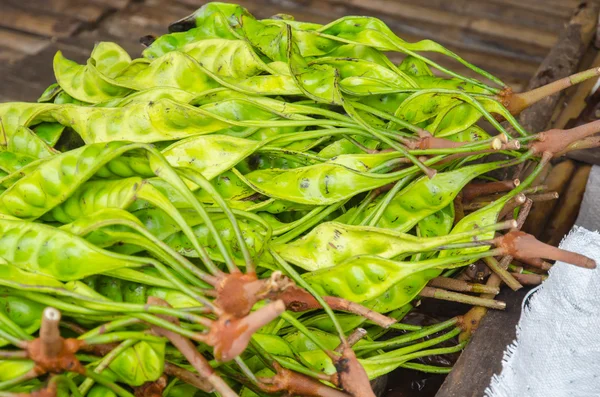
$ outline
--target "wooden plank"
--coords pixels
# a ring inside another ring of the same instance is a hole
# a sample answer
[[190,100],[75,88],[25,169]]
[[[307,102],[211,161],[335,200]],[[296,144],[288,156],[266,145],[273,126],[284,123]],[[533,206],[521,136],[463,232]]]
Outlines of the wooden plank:
[[[464,15],[481,18],[485,18],[503,22],[507,29],[515,29],[520,26],[524,26],[547,32],[553,32],[557,35],[569,18],[566,16],[549,15],[520,8],[493,3],[469,0],[454,0],[450,2],[446,0],[386,0],[391,3],[396,3],[418,5],[434,9],[443,10],[453,14]],[[361,6],[368,9],[370,2],[363,2]]]
[[[370,0],[366,3],[362,0],[328,0],[341,5],[353,6],[370,13],[383,13],[391,16],[409,19],[415,23],[419,22],[434,23],[440,31],[444,31],[445,26],[456,27],[487,36],[491,36],[540,46],[546,48],[552,47],[556,40],[556,33],[544,31],[535,28],[523,27],[519,29],[512,28],[505,23],[486,18],[478,18],[429,6],[408,4],[404,2],[385,0]],[[459,5],[452,4],[452,9],[458,9]]]
[[590,164],[596,165],[600,165],[600,150],[596,149],[588,149],[584,150],[579,150],[569,153],[568,157],[574,160]]
[[0,26],[8,28],[49,37],[66,37],[72,35],[81,26],[82,22],[72,17],[49,15],[48,13],[29,10],[18,8],[4,2],[0,2]]
[[135,4],[109,18],[101,24],[102,29],[114,36],[124,38],[137,40],[141,37],[148,34],[155,34],[155,35],[167,33],[167,29],[169,24],[190,14],[190,9],[183,5],[175,3],[158,1],[147,1],[143,3]]
[[105,6],[110,8],[119,10],[124,8],[132,2],[132,0],[87,0],[93,3]]
[[4,0],[5,3],[16,7],[20,7],[28,11],[32,11],[57,14],[55,15],[66,15],[87,23],[91,23],[97,20],[108,11],[108,7],[98,4],[89,2],[88,0],[29,0],[25,1],[19,0]]
[[22,53],[28,55],[32,55],[37,53],[50,44],[50,40],[45,38],[40,38],[40,37],[17,31],[0,28],[0,46],[6,49]]
[[18,51],[12,48],[6,47],[0,43],[0,73],[2,73],[6,67],[26,57],[25,53]]
[[140,44],[137,36],[135,36],[124,38],[114,36],[102,29],[95,29],[97,30],[83,32],[75,37],[71,37],[58,40],[56,43],[58,49],[71,51],[79,53],[87,57],[91,52],[95,44],[102,41],[115,42],[129,53],[134,58],[140,57],[144,47]]
[[[56,42],[52,46],[47,47],[35,56],[30,56],[16,63],[10,67],[3,73],[2,86],[2,95],[17,98],[18,100],[35,101],[47,86],[55,82],[54,73],[52,67],[52,60],[58,48]],[[63,53],[67,58],[72,59],[78,62],[84,62],[87,58],[89,53],[85,54],[68,49],[64,49]]]
[[525,10],[537,12],[543,14],[556,16],[568,18],[571,14],[575,5],[566,7],[562,7],[560,4],[551,6],[548,6],[548,3],[542,2],[529,1],[517,0],[482,0],[483,2],[490,3],[519,8]]
[[525,288],[515,292],[505,287],[496,299],[506,302],[507,306],[505,311],[490,310],[480,323],[478,330],[474,334],[468,346],[462,353],[437,394],[436,397],[483,397],[483,392],[489,384],[491,375],[501,371],[501,360],[505,347],[515,339],[516,333],[516,326],[520,317],[521,309],[521,302],[529,289]]
[[[35,102],[47,86],[37,80],[28,81],[14,76],[14,75],[2,72],[0,96],[0,102],[18,101]],[[27,62],[29,57],[28,57],[17,63]]]

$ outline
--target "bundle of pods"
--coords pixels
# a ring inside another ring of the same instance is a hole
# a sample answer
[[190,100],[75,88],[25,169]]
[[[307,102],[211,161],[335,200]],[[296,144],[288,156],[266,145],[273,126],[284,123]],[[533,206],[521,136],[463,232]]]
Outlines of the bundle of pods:
[[[514,289],[537,274],[516,273],[511,259],[547,270],[546,258],[594,268],[593,260],[546,245],[519,230],[533,200],[555,197],[531,184],[549,160],[572,149],[593,146],[600,121],[571,130],[525,131],[513,116],[541,98],[599,74],[595,68],[527,93],[515,94],[499,80],[430,40],[407,44],[374,17],[344,17],[325,26],[295,21],[284,14],[260,21],[234,4],[209,3],[187,18],[170,25],[171,34],[141,39],[147,46],[142,57],[134,60],[116,43],[99,42],[84,66],[56,54],[53,66],[56,79],[36,103],[0,103],[0,289],[0,358],[0,395],[76,396],[270,396],[373,396],[370,381],[401,367],[446,374],[450,369],[419,363],[421,357],[461,351],[484,308],[503,309],[503,303],[493,299],[501,280]],[[400,322],[421,296],[455,300],[479,307],[473,312],[428,327]],[[450,276],[481,259],[494,271],[486,286]],[[437,52],[456,60],[492,84],[458,74],[426,58],[424,52]],[[488,172],[512,166],[523,180],[489,181]],[[396,66],[384,52],[400,52],[407,56]]]

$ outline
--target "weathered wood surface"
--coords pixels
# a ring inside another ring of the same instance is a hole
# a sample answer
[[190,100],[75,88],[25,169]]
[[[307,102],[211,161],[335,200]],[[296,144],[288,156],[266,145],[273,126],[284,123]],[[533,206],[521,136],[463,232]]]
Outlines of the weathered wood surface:
[[451,372],[435,397],[482,397],[484,391],[490,383],[491,376],[500,372],[502,364],[502,355],[507,345],[514,341],[516,333],[516,328],[521,312],[521,303],[528,289],[524,288],[516,292],[505,287],[497,298],[507,303],[506,311],[488,311],[487,315],[482,320],[478,329],[473,336],[467,348],[462,353]]
[[[526,289],[515,292],[509,291],[506,287],[498,299],[507,301],[507,309],[503,311],[489,311],[474,335],[466,350],[462,353],[453,370],[447,377],[436,397],[482,397],[492,377],[500,372],[503,353],[507,345],[515,339],[515,327],[521,314],[521,305]],[[599,10],[599,4],[590,1],[583,7],[579,8],[560,36],[559,40],[527,86],[531,89],[576,72],[581,58],[596,32]],[[585,185],[584,179],[589,171],[589,166],[575,164],[575,171],[571,170],[571,174],[577,173],[578,196],[563,200],[570,207],[561,213],[559,220],[556,214],[549,217],[548,208],[533,209],[529,217],[550,218],[549,223],[554,225],[555,233],[541,229],[533,230],[556,245],[558,233],[567,231],[571,228],[578,211],[578,207]],[[545,129],[555,110],[560,104],[560,94],[542,101],[533,107],[523,112],[519,119],[522,124],[531,131],[539,131]],[[551,170],[546,179],[559,179],[567,184],[571,181],[552,174],[569,166],[560,165]],[[560,190],[570,190],[563,185]]]

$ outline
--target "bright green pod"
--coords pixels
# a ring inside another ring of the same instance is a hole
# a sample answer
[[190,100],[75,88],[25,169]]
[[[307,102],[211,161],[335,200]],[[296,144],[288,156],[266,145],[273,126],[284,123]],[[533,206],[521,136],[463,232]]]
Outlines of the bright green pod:
[[59,123],[53,122],[43,122],[33,127],[33,130],[37,136],[49,146],[52,147],[57,143],[65,129],[65,127]]
[[328,163],[339,164],[359,172],[367,172],[376,167],[385,163],[390,160],[402,157],[404,157],[402,153],[393,151],[389,152],[370,154],[363,153],[357,154],[345,154],[334,157],[329,160]]
[[[241,230],[251,255],[256,258],[261,255],[265,246],[266,242],[264,241],[263,228],[256,223],[244,218],[238,220],[238,224]],[[227,248],[235,262],[239,266],[244,266],[245,262],[231,224],[226,217],[214,216],[213,222],[221,237],[226,244]],[[212,259],[221,262],[225,261],[219,251],[213,236],[204,224],[200,224],[193,227],[192,229],[200,245],[204,247]],[[177,232],[166,238],[164,242],[172,248],[184,256],[196,258],[198,254],[192,245],[191,241],[181,232]]]
[[274,245],[273,249],[286,260],[308,271],[331,268],[354,256],[367,254],[376,255],[386,258],[394,258],[406,254],[430,251],[443,245],[464,240],[469,241],[473,239],[474,231],[469,229],[470,236],[442,235],[435,237],[419,237],[401,232],[377,227],[357,226],[348,225],[336,222],[326,222],[318,225],[303,237],[287,244]]
[[365,173],[361,173],[340,165],[324,163],[290,170],[283,170],[275,169],[254,171],[244,176],[246,180],[252,188],[258,192],[270,197],[302,204],[319,205],[333,204],[351,197],[361,192],[368,191],[392,182],[399,178],[395,176],[375,178]]
[[20,170],[24,167],[36,160],[35,158],[21,153],[4,150],[0,150],[0,169],[8,174],[14,173]]
[[23,375],[32,370],[35,366],[35,362],[31,360],[0,360],[0,380],[1,382],[13,380]]
[[74,129],[87,144],[93,143],[117,141],[154,142],[179,139],[193,135],[210,133],[229,127],[227,123],[217,120],[203,113],[199,113],[195,108],[176,103],[168,99],[161,99],[155,102],[134,103],[128,106],[120,108],[106,108],[84,107],[71,105],[58,108],[51,112],[58,122]]
[[[199,94],[206,91],[221,86],[190,56],[179,51],[174,51],[154,60],[147,67],[135,74],[119,76],[114,80],[119,84],[138,91],[164,87],[182,90],[191,94]],[[127,101],[126,97],[123,101]]]
[[258,142],[224,135],[210,134],[212,135],[192,137],[178,141],[161,151],[162,154],[165,158],[172,166],[190,168],[202,174],[208,180],[212,179],[233,167],[239,162],[251,154],[262,145]]
[[7,143],[18,128],[23,126],[27,127],[42,121],[54,121],[51,117],[47,116],[47,111],[57,108],[55,104],[41,103],[9,102],[0,104],[0,118],[2,121],[2,128],[3,132],[0,136],[0,145],[7,145]]
[[[336,296],[363,304],[380,296],[394,286],[413,274],[420,273],[438,266],[438,260],[415,262],[407,262],[395,261],[376,256],[367,255],[353,257],[333,267],[319,270],[304,274],[303,277],[320,295]],[[421,290],[413,291],[413,296],[407,296],[407,303]]]
[[140,386],[146,382],[151,382],[156,380],[163,374],[164,368],[165,343],[158,343],[154,342],[140,341],[120,354],[110,363],[108,368],[114,372],[117,376],[117,380],[132,386]]
[[442,209],[424,218],[418,223],[419,235],[425,237],[434,237],[447,235],[452,229],[455,216],[454,209],[454,205],[450,204]]
[[287,357],[294,359],[295,357],[294,351],[292,347],[287,340],[276,335],[267,334],[259,333],[254,333],[252,339],[257,343],[265,350],[270,354],[278,356],[282,356]]
[[[101,73],[95,65],[94,58],[90,58],[85,66],[79,64],[64,57],[59,50],[54,57],[53,66],[56,79],[58,83],[64,91],[72,97],[78,100],[89,103],[99,103],[117,97],[123,97],[129,93],[130,89],[119,85],[109,77]],[[116,46],[116,44],[108,43],[101,43],[97,49],[104,45]],[[101,64],[106,65],[103,61]]]
[[478,176],[500,167],[509,165],[505,162],[492,162],[467,166],[451,171],[438,173],[431,179],[425,176],[420,178],[406,187],[395,196],[387,207],[377,225],[377,226],[403,232],[408,231],[422,219],[450,205],[456,196],[466,184]]
[[[336,334],[336,329],[331,319],[327,313],[319,313],[307,319],[303,319],[302,323],[307,327],[311,328],[315,328],[331,334]],[[357,315],[341,313],[336,313],[336,317],[344,332],[350,332],[359,327],[367,321],[364,317]]]
[[40,96],[37,101],[38,103],[51,102],[53,101],[57,94],[61,92],[63,90],[62,89],[58,83],[53,83],[45,89],[43,93]]
[[233,40],[216,38],[193,42],[183,47],[181,51],[190,55],[204,67],[210,71],[221,76],[239,79],[243,79],[257,75],[263,72],[273,72],[259,57],[254,51],[248,42],[241,40]]
[[117,394],[113,391],[107,387],[100,385],[94,385],[89,391],[86,395],[88,397],[117,397]]
[[161,87],[154,87],[135,92],[123,98],[118,98],[105,102],[94,105],[97,107],[106,107],[110,108],[115,107],[123,107],[134,103],[143,102],[149,103],[157,101],[161,99],[169,99],[175,102],[182,103],[189,103],[196,95],[178,88],[159,86]]
[[100,168],[111,160],[130,150],[141,146],[124,142],[113,142],[106,144],[89,145],[54,156],[43,162],[43,166],[34,168],[12,185],[0,195],[0,213],[32,220],[41,216],[70,197],[79,186],[93,176]]
[[141,265],[141,261],[134,261],[126,257],[103,250],[72,234],[46,225],[27,221],[0,219],[0,256],[10,263],[22,269],[46,275],[62,281],[76,280],[94,274],[125,267],[137,267]]

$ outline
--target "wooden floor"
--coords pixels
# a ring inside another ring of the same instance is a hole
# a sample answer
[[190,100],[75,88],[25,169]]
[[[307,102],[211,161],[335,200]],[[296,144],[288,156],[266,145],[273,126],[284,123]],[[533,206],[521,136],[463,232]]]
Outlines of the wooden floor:
[[[237,0],[260,19],[279,13],[292,14],[299,20],[325,23],[344,15],[369,15],[381,18],[402,38],[409,42],[427,38],[440,42],[466,59],[495,74],[518,90],[527,82],[554,43],[559,32],[580,0]],[[19,100],[34,100],[48,84],[53,82],[51,59],[58,48],[67,56],[82,61],[86,59],[95,42],[102,40],[116,41],[134,55],[139,55],[141,48],[137,40],[142,35],[164,33],[169,23],[187,15],[206,2],[201,0],[0,0],[0,101]],[[430,55],[440,62],[452,66],[445,57],[435,54]]]

